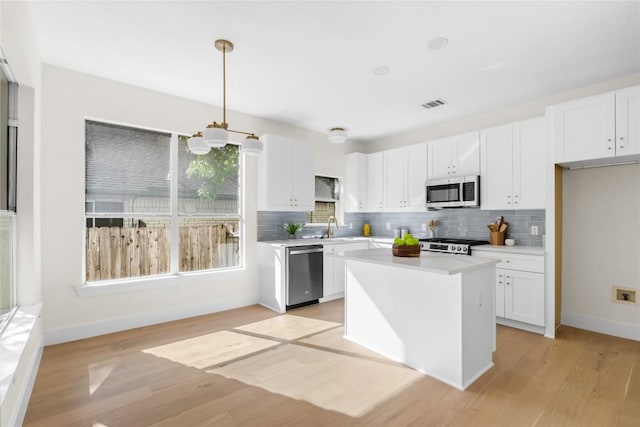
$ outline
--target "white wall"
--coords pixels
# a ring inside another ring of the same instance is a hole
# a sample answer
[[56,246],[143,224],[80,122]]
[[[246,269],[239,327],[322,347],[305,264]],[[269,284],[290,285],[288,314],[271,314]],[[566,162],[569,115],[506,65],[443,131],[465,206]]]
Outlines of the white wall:
[[[256,257],[256,159],[249,157],[246,166],[246,228],[245,232],[246,270],[209,273],[156,280],[148,279],[139,281],[145,290],[93,296],[79,296],[75,288],[83,283],[84,219],[84,118],[88,117],[162,130],[193,133],[221,114],[221,110],[203,104],[51,66],[44,65],[43,72],[42,210],[43,214],[42,243],[43,252],[42,261],[44,308],[43,314],[46,343],[54,343],[256,303],[258,299]],[[327,142],[326,135],[228,111],[228,122],[236,129],[249,130],[258,134],[271,133],[297,138],[315,146],[316,172],[339,176],[343,173],[345,151],[353,148],[355,144],[333,145]],[[182,294],[177,294],[176,285],[183,285]]]
[[612,299],[612,285],[635,289],[640,297],[640,164],[563,171],[563,226],[562,323],[599,332],[640,340],[640,301],[634,305],[614,303]]
[[369,153],[412,144],[473,131],[527,119],[545,115],[545,108],[548,106],[612,90],[640,84],[640,74],[634,74],[616,79],[599,83],[569,91],[562,92],[554,95],[532,100],[527,100],[521,103],[498,109],[492,109],[432,126],[415,129],[368,143],[364,145],[365,152]]

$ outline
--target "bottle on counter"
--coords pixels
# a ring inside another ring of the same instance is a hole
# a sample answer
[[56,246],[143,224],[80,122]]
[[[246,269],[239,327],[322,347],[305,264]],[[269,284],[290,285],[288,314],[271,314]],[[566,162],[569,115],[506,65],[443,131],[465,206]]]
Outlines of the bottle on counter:
[[370,235],[370,224],[366,223],[365,223],[363,227],[363,236],[365,237],[369,237]]

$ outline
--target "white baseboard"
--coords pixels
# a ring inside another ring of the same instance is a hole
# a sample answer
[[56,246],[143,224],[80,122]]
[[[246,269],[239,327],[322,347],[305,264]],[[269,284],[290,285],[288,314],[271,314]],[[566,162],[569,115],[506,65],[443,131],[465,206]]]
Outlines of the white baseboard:
[[45,331],[45,345],[51,345],[73,341],[131,329],[193,317],[246,306],[255,304],[259,301],[254,297],[235,297],[195,306],[181,307],[170,309],[164,309],[152,312],[148,312],[122,317],[109,319]]
[[562,324],[568,326],[619,337],[633,340],[640,341],[640,325],[629,323],[610,320],[574,313],[562,312]]

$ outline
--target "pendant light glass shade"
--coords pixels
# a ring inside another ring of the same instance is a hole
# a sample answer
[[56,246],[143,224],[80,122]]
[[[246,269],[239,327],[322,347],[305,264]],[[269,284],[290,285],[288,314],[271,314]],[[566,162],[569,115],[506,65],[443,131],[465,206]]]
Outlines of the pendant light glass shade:
[[205,155],[210,151],[210,147],[207,144],[206,145],[201,133],[197,133],[190,138],[187,143],[189,148],[190,152],[196,155]]
[[263,148],[263,142],[259,140],[258,136],[252,135],[247,136],[242,145],[242,150],[245,154],[250,155],[256,155],[261,153]]
[[347,140],[347,136],[346,131],[342,128],[332,128],[329,134],[328,139],[331,143],[339,144],[343,143]]
[[228,131],[220,125],[213,123],[206,128],[203,132],[204,143],[209,147],[214,148],[219,148],[223,147],[227,144],[228,140]]

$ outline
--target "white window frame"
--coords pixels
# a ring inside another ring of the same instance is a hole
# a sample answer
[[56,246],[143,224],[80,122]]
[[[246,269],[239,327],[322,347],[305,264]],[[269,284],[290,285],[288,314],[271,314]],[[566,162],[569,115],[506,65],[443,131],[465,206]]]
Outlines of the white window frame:
[[[183,276],[191,276],[241,270],[246,268],[245,258],[246,234],[244,205],[245,189],[243,184],[244,168],[244,157],[241,149],[239,149],[238,170],[238,210],[236,214],[179,214],[178,178],[178,170],[179,140],[180,136],[190,136],[174,132],[86,117],[84,122],[90,121],[170,134],[170,163],[169,167],[170,179],[169,203],[170,209],[169,213],[139,213],[135,214],[125,213],[102,214],[93,212],[87,216],[86,207],[86,202],[91,200],[85,199],[84,207],[83,234],[82,280],[80,286],[75,289],[81,295],[108,294],[122,290],[138,290],[142,288],[154,288],[158,286],[163,286],[167,279]],[[136,276],[109,280],[87,281],[86,248],[87,218],[139,218],[150,217],[166,218],[170,221],[169,272],[160,274],[145,276]],[[179,253],[180,243],[180,219],[189,217],[212,218],[227,218],[237,220],[239,224],[239,262],[237,266],[193,271],[179,271],[180,265]],[[117,285],[119,289],[115,291],[110,291],[111,285]],[[227,143],[240,146],[242,144],[231,141]],[[86,292],[93,288],[98,292]]]

